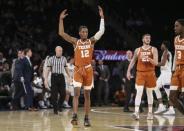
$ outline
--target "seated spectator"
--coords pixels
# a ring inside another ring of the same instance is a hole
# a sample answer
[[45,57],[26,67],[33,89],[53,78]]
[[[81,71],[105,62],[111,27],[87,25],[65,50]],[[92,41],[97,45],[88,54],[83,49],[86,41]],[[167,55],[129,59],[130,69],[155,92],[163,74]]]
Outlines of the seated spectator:
[[115,104],[118,104],[119,106],[123,106],[125,101],[125,97],[126,99],[125,94],[126,96],[124,89],[125,88],[120,87],[122,88],[120,88],[115,92],[114,96]]
[[48,105],[49,107],[50,105],[48,101],[49,95],[49,94],[50,93],[46,92],[44,87],[43,86],[43,79],[36,74],[38,73],[34,73],[34,77],[32,85],[33,86],[34,94],[35,106],[38,106],[42,109],[46,109]]
[[3,64],[3,71],[5,72],[10,71],[10,67],[8,62],[5,61]]
[[11,90],[10,86],[11,82],[11,75],[9,71],[9,73],[7,72],[1,72],[0,77],[0,106],[1,110],[3,108],[7,108],[9,107],[9,103],[11,100]]
[[0,63],[4,64],[3,63],[6,61],[6,57],[5,59],[2,52],[0,52]]

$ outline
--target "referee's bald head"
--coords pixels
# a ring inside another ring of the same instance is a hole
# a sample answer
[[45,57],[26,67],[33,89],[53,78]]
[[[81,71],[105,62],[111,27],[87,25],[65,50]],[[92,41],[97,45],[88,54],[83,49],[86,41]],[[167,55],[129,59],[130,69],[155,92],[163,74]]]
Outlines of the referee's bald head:
[[55,51],[57,57],[61,57],[63,52],[63,48],[60,46],[56,46]]

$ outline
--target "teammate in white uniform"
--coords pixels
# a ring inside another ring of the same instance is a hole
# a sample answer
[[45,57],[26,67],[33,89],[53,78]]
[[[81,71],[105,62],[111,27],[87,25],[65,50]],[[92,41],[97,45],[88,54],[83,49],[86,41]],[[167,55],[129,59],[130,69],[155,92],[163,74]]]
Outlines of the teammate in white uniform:
[[167,96],[169,100],[170,87],[172,72],[171,73],[172,63],[172,55],[170,51],[168,51],[168,47],[169,43],[168,41],[163,41],[161,47],[161,49],[163,52],[161,59],[161,62],[157,65],[161,67],[160,68],[161,73],[158,79],[157,80],[157,85],[155,89],[156,96],[159,102],[158,110],[155,112],[153,113],[158,114],[162,112],[166,111],[166,107],[163,105],[162,96],[160,90],[160,88],[164,88],[165,91],[167,95]]
[[[71,108],[71,107],[68,103],[70,97],[71,96],[69,95],[74,96],[74,89],[73,82],[70,82],[67,76],[65,74],[66,86],[66,95],[65,100],[63,104],[64,107],[67,108]],[[74,70],[74,58],[72,57],[70,58],[69,59],[69,63],[68,61],[67,66],[69,70],[69,74],[71,79],[73,80]]]

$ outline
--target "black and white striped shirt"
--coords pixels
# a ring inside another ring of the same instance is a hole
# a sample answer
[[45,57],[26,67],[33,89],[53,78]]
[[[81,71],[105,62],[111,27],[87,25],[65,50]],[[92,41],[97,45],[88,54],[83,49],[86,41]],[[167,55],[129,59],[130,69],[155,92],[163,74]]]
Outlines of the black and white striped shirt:
[[64,73],[64,69],[67,65],[66,66],[67,62],[67,61],[65,57],[63,56],[59,57],[53,56],[49,58],[47,62],[47,67],[51,67],[51,71],[52,73],[63,74]]

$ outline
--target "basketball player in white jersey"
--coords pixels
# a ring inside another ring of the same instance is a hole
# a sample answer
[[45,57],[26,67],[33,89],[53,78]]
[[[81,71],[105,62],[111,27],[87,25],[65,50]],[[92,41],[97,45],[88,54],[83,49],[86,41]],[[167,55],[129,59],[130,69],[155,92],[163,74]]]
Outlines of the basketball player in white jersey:
[[160,88],[164,88],[165,91],[167,95],[168,100],[169,99],[170,87],[172,72],[171,73],[172,63],[172,55],[170,51],[168,51],[169,42],[167,41],[163,41],[161,45],[161,49],[163,53],[161,58],[161,62],[159,62],[157,66],[160,66],[160,71],[161,73],[158,79],[157,80],[157,84],[155,90],[154,89],[157,98],[159,102],[159,104],[158,108],[156,112],[153,113],[158,114],[165,111],[166,111],[166,107],[163,105],[162,96],[160,90]]
[[69,70],[70,79],[68,77],[67,78],[67,74],[65,78],[66,78],[66,95],[65,100],[63,104],[64,108],[70,108],[72,107],[68,104],[70,96],[74,96],[74,89],[73,82],[70,82],[70,81],[71,78],[71,80],[73,80],[74,70],[74,66],[75,68],[74,63],[74,59],[73,57],[69,58],[69,62],[67,64],[68,70]]

